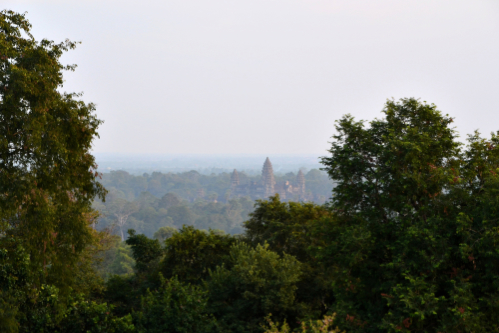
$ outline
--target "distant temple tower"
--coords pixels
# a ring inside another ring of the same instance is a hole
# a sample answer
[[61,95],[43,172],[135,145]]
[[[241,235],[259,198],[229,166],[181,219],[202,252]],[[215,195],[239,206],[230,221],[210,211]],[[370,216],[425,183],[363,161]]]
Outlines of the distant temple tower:
[[302,170],[299,170],[296,180],[297,188],[297,192],[299,195],[300,199],[303,199],[305,196],[305,178],[303,173]]
[[243,179],[243,184],[240,183],[240,177],[236,169],[231,173],[230,180],[230,190],[227,195],[229,197],[248,197],[254,200],[257,199],[267,198],[276,194],[279,194],[281,200],[285,200],[290,199],[294,200],[307,201],[308,199],[305,189],[306,180],[303,171],[299,170],[296,179],[292,181],[287,180],[283,182],[276,183],[272,165],[268,157],[267,157],[263,166],[261,181],[257,182],[248,180],[246,176]]
[[268,157],[267,157],[263,166],[262,174],[262,178],[264,190],[264,197],[271,197],[269,196],[275,195],[275,180],[272,165]]
[[233,173],[231,175],[231,189],[234,190],[236,189],[239,184],[240,186],[240,182],[238,173],[236,169],[234,169]]

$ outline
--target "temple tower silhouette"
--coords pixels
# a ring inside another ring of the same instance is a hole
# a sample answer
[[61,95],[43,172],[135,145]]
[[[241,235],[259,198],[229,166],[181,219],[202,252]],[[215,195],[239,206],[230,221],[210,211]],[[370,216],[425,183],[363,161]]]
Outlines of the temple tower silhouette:
[[236,189],[238,185],[240,185],[239,175],[236,169],[234,169],[233,173],[231,175],[231,189],[234,190]]
[[264,190],[264,197],[269,197],[273,195],[275,195],[275,180],[272,165],[268,157],[267,157],[263,166],[262,173],[262,179]]

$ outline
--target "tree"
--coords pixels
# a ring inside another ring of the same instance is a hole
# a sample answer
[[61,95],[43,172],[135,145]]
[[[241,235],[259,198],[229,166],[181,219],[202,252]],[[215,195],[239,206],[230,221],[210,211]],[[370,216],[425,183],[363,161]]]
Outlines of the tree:
[[29,256],[21,245],[17,243],[15,239],[11,237],[7,237],[2,240],[2,248],[0,248],[0,331],[5,332],[18,332],[18,325],[19,308],[26,304],[27,295],[32,294],[29,287],[30,281],[34,272],[30,272],[30,261]]
[[289,319],[296,319],[297,307],[295,300],[295,294],[302,272],[302,264],[292,256],[285,254],[281,256],[268,249],[268,245],[259,245],[255,248],[251,248],[248,244],[239,243],[232,246],[230,253],[230,258],[225,265],[219,266],[210,272],[210,278],[206,283],[209,293],[208,307],[225,329],[229,332],[261,332],[265,317],[270,313],[280,320]]
[[126,241],[127,245],[131,246],[133,257],[136,262],[136,267],[137,271],[142,273],[151,270],[151,266],[155,264],[163,254],[163,250],[158,240],[156,239],[150,239],[144,235],[136,235],[134,230],[130,229],[132,230],[128,230],[129,237]]
[[244,223],[245,231],[245,240],[254,246],[267,244],[269,250],[276,252],[281,255],[285,253],[294,256],[302,263],[303,271],[302,277],[297,285],[298,289],[296,294],[297,300],[309,306],[308,315],[312,311],[323,315],[327,309],[324,305],[329,304],[334,300],[330,287],[331,279],[322,266],[310,253],[309,249],[316,246],[316,242],[311,233],[317,223],[321,223],[322,218],[331,217],[331,212],[323,206],[312,203],[294,202],[282,202],[277,194],[267,200],[258,200],[255,205],[255,209],[250,215],[250,219]]
[[[331,316],[325,316],[323,320],[318,320],[314,321],[310,320],[308,322],[304,321],[301,324],[300,330],[295,330],[292,332],[309,333],[346,333],[341,331],[337,328],[332,328],[335,317],[335,313]],[[269,316],[267,319],[269,328],[265,330],[265,333],[290,333],[291,329],[286,321],[281,325],[278,323],[274,323]]]
[[184,225],[191,225],[195,224],[196,216],[188,206],[182,206],[184,205],[180,206],[174,206],[168,209],[168,216],[173,220],[176,227],[180,227]]
[[133,273],[133,267],[136,265],[132,255],[131,247],[124,242],[121,241],[121,237],[117,235],[109,235],[106,244],[106,249],[95,259],[98,259],[97,265],[97,269],[100,276],[106,279],[114,275],[124,275]]
[[124,242],[124,227],[130,215],[138,211],[138,206],[135,202],[130,202],[124,199],[117,199],[108,205],[108,210],[112,215],[116,217],[116,225],[120,228],[121,238]]
[[307,249],[311,244],[311,240],[309,236],[309,230],[314,221],[326,216],[331,215],[329,211],[323,207],[313,203],[285,202],[280,201],[279,195],[275,195],[266,200],[257,200],[254,211],[250,215],[250,219],[244,222],[245,232],[245,236],[248,241],[254,245],[268,243],[269,249],[280,254],[286,253],[294,256],[303,262],[310,260]]
[[156,289],[151,291],[147,290],[146,295],[142,297],[140,312],[135,313],[135,320],[139,329],[144,332],[158,333],[163,332],[181,333],[200,332],[216,332],[216,322],[214,318],[206,312],[206,307],[207,301],[206,292],[199,287],[181,283],[178,279],[174,278],[166,280],[160,276],[160,286]]
[[315,236],[318,240],[315,257],[330,268],[336,300],[331,309],[338,313],[338,324],[352,332],[407,332],[411,331],[444,332],[496,332],[499,322],[495,314],[498,309],[495,300],[499,295],[495,287],[499,282],[499,255],[495,249],[498,243],[497,231],[499,227],[497,194],[499,181],[499,137],[493,134],[490,140],[480,138],[478,132],[469,137],[468,147],[463,149],[450,125],[454,119],[443,115],[436,107],[413,99],[403,99],[399,101],[388,101],[383,111],[385,117],[370,122],[368,128],[348,115],[338,122],[330,151],[331,156],[322,159],[330,178],[337,183],[331,204],[333,216],[316,224]]
[[164,226],[166,227],[162,227],[155,232],[153,238],[156,239],[162,243],[163,242],[167,239],[173,236],[178,231],[176,228],[169,226]]
[[177,195],[176,195],[173,193],[167,193],[159,200],[158,205],[158,207],[166,209],[168,209],[175,206],[178,206],[181,202]]
[[229,235],[222,235],[212,230],[208,232],[196,229],[191,226],[185,226],[177,232],[173,233],[171,237],[165,240],[165,256],[160,264],[160,269],[163,275],[168,278],[176,276],[183,282],[198,283],[209,276],[209,270],[223,263],[228,254],[230,248],[237,239]]
[[58,44],[48,40],[36,41],[30,33],[31,26],[24,15],[5,10],[0,12],[0,234],[14,236],[30,256],[30,264],[33,271],[44,270],[48,282],[56,283],[60,288],[71,285],[73,279],[72,270],[78,262],[80,254],[92,240],[91,221],[91,203],[96,196],[104,200],[105,190],[96,180],[98,176],[94,157],[90,153],[92,140],[97,136],[97,129],[101,122],[93,114],[95,106],[79,100],[81,95],[73,93],[61,93],[64,70],[74,70],[76,65],[64,66],[58,61],[64,52],[75,48],[76,43],[67,41]]

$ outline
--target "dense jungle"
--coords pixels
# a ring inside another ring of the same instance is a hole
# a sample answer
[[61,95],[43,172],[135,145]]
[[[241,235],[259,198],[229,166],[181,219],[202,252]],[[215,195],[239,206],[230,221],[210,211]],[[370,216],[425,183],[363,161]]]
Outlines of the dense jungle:
[[[62,55],[78,45],[72,42],[35,41],[26,15],[2,10],[0,20],[0,332],[222,332],[230,333],[329,332],[371,333],[394,332],[499,332],[499,288],[499,132],[484,138],[478,131],[469,135],[465,143],[459,140],[451,116],[442,113],[435,105],[413,98],[386,101],[379,118],[362,122],[347,114],[338,120],[332,134],[329,152],[321,159],[327,181],[319,170],[308,171],[309,189],[330,187],[331,192],[323,202],[283,200],[278,194],[259,199],[225,196],[230,175],[201,176],[194,173],[133,176],[121,171],[99,175],[91,149],[101,124],[94,104],[82,102],[81,95],[61,92],[64,71],[76,69],[59,63]],[[206,199],[194,199],[173,184],[193,181],[191,192],[197,191],[196,182],[206,182]]]
[[[99,181],[108,191],[105,201],[97,199],[93,204],[93,208],[100,212],[100,217],[94,227],[99,230],[105,230],[125,236],[127,229],[133,229],[137,232],[152,238],[159,229],[165,227],[179,228],[186,225],[205,230],[212,229],[220,230],[230,234],[243,234],[243,223],[253,209],[255,198],[251,197],[251,193],[241,195],[235,192],[233,186],[231,191],[231,174],[226,173],[203,175],[195,171],[180,173],[167,173],[155,172],[151,174],[132,175],[125,171],[118,170],[102,174]],[[326,173],[316,169],[312,169],[304,174],[304,181],[306,188],[303,200],[295,196],[298,201],[310,201],[320,204],[324,204],[331,194],[332,184]],[[257,183],[261,181],[261,176],[249,176],[244,173],[238,173],[238,179],[242,184]],[[283,184],[298,177],[291,172],[283,175],[275,174],[275,180],[276,184]]]

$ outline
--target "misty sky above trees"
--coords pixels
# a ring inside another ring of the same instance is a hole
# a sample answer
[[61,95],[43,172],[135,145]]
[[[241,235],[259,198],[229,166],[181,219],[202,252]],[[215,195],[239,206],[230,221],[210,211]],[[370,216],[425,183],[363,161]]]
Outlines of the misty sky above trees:
[[76,73],[66,73],[66,91],[84,91],[84,100],[97,103],[97,116],[105,122],[100,130],[101,138],[95,142],[94,152],[149,153],[260,153],[265,154],[324,153],[334,129],[334,121],[347,112],[362,120],[379,117],[386,98],[415,97],[436,104],[439,109],[453,117],[462,140],[477,127],[485,134],[499,129],[499,102],[497,98],[499,70],[499,3],[494,0],[345,1],[319,0],[230,1],[216,0],[129,1],[93,0],[70,2],[59,0],[6,0],[1,7],[27,13],[36,39],[49,38],[58,42],[66,38],[84,42],[77,49],[64,55],[62,62],[79,64]]

